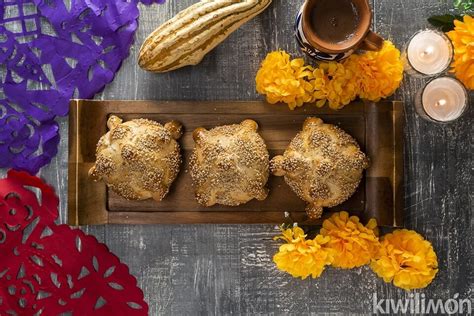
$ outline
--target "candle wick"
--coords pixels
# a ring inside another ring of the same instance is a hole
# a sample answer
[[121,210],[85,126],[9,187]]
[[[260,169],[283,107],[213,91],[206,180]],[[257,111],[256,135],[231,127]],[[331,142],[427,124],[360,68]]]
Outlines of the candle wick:
[[430,55],[434,52],[434,48],[432,46],[428,46],[422,53],[422,56],[429,55]]
[[446,105],[447,101],[445,99],[441,99],[436,102],[436,106],[442,106]]

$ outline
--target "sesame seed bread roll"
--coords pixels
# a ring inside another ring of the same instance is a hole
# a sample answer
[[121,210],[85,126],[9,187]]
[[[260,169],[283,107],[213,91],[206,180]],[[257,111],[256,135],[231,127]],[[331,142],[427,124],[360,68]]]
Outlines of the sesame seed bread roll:
[[321,217],[324,207],[332,207],[340,204],[348,199],[355,191],[361,180],[364,169],[368,168],[369,160],[361,150],[354,138],[338,127],[330,124],[325,124],[321,119],[310,117],[304,122],[303,130],[294,137],[284,154],[273,158],[270,163],[271,172],[277,176],[284,176],[286,182],[297,195],[308,203],[306,210],[310,218],[315,219]]
[[253,199],[264,200],[268,194],[266,186],[269,175],[269,155],[264,140],[257,132],[258,126],[254,120],[245,120],[239,124],[221,126],[208,130],[201,128],[196,129],[193,134],[195,145],[190,161],[190,171],[197,201],[204,206],[210,206],[217,204],[232,206],[241,205]]
[[112,115],[108,120],[107,125],[110,131],[101,137],[97,145],[96,154],[96,161],[94,165],[89,171],[89,176],[95,181],[102,181],[117,194],[129,200],[142,200],[152,198],[157,201],[161,201],[166,196],[172,183],[178,175],[181,163],[180,147],[176,140],[182,136],[182,125],[174,121],[162,125],[154,121],[146,119],[136,119],[123,123],[119,117]]

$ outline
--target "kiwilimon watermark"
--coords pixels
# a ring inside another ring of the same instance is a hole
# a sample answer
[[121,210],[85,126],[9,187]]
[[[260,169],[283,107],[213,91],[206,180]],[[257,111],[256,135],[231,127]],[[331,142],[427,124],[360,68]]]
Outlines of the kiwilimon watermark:
[[376,293],[373,293],[372,300],[372,313],[377,314],[395,314],[399,313],[406,314],[428,315],[439,314],[439,315],[446,314],[450,315],[453,314],[463,314],[472,315],[472,303],[471,299],[465,298],[459,298],[459,294],[457,292],[452,298],[444,299],[440,299],[426,298],[425,294],[413,293],[409,294],[407,299],[378,299]]

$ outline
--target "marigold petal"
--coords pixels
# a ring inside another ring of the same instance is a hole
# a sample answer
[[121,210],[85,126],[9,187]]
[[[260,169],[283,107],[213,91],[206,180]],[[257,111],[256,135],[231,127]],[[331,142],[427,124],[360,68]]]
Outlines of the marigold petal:
[[451,71],[455,73],[456,77],[469,89],[474,89],[474,80],[473,69],[471,66],[474,62],[474,20],[470,15],[465,15],[462,20],[464,21],[454,20],[455,29],[447,33],[453,44],[454,52],[453,62],[451,66]]
[[334,260],[332,264],[335,267],[344,268],[346,269],[361,266],[369,263],[374,256],[378,254],[379,244],[378,238],[374,232],[375,227],[370,228],[360,223],[359,219],[355,216],[351,216],[346,212],[335,213],[328,219],[323,222],[323,227],[320,231],[321,235],[331,238],[326,247],[334,250]]
[[276,264],[277,268],[290,274],[294,277],[299,277],[304,279],[311,275],[314,278],[319,277],[324,270],[325,266],[330,264],[333,261],[332,250],[321,246],[329,241],[329,239],[323,236],[319,235],[312,239],[307,240],[303,230],[298,227],[287,230],[282,230],[283,236],[278,236],[275,238],[284,240],[288,243],[279,246],[279,252],[274,255],[273,260]]
[[404,229],[402,230],[397,230],[390,234],[385,235],[382,239],[380,252],[378,258],[373,260],[370,266],[374,272],[386,282],[393,282],[395,286],[408,290],[413,289],[423,288],[431,283],[438,271],[436,255],[431,244],[420,235],[414,231]]

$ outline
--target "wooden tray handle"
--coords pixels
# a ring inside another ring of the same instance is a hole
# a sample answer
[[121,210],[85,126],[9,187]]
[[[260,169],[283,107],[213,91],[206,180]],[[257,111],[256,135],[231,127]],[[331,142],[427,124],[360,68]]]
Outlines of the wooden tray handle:
[[[366,209],[364,213],[366,220],[370,218],[376,218],[379,226],[402,226],[403,224],[403,158],[403,108],[402,104],[398,102],[388,103],[375,103],[371,102],[366,104],[366,139],[367,153],[371,160],[371,164],[366,173]],[[392,125],[394,129],[388,130],[382,128],[388,124]],[[381,109],[382,106],[386,108]]]

